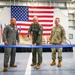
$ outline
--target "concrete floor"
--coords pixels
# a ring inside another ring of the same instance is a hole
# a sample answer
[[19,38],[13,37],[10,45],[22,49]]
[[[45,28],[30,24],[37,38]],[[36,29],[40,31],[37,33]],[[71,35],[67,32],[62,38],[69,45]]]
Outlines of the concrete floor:
[[[11,68],[10,66],[8,72],[3,72],[3,67],[4,53],[0,53],[0,75],[75,75],[75,53],[71,52],[63,52],[63,56],[62,67],[58,68],[57,65],[53,66],[50,66],[51,60],[52,62],[51,56],[51,52],[43,52],[43,56],[42,54],[43,58],[43,61],[40,69],[38,70],[35,69],[35,66],[33,67],[30,66],[32,57],[32,54],[30,53],[25,53],[27,52],[23,53],[25,52],[21,53],[16,53],[16,63],[18,67],[16,68]],[[58,61],[59,60],[56,60],[56,65]]]

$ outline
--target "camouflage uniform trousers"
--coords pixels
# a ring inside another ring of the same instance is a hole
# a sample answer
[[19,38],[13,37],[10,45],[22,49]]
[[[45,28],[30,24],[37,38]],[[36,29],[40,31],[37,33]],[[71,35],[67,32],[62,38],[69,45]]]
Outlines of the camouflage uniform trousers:
[[62,61],[62,48],[54,48],[50,49],[52,50],[52,60],[56,60],[56,50],[58,53],[58,60],[61,61]]
[[37,65],[41,65],[42,61],[42,48],[34,48],[32,51],[32,61],[33,63],[37,63]]

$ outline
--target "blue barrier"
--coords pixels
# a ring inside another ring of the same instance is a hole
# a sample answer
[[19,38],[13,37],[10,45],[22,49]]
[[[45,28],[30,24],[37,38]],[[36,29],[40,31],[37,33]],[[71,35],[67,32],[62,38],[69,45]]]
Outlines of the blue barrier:
[[41,46],[37,45],[39,46],[27,45],[0,45],[0,48],[66,48],[71,47],[75,47],[75,44],[72,44],[68,45],[39,45]]

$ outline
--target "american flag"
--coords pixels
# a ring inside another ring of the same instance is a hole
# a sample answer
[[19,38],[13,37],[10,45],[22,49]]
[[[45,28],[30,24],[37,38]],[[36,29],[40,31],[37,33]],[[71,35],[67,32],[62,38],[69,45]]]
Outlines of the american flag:
[[11,6],[11,18],[14,18],[12,17],[16,18],[17,22],[17,26],[19,31],[20,29],[20,34],[25,35],[27,35],[28,31],[28,29],[30,25],[33,21],[33,16],[37,16],[38,17],[38,21],[43,27],[43,35],[46,35],[44,36],[49,35],[50,35],[52,28],[53,24],[54,12],[54,7],[52,6]]

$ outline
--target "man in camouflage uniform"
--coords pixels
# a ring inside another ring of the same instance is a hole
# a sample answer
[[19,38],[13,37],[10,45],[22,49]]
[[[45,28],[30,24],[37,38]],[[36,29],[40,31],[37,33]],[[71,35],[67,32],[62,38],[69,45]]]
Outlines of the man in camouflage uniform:
[[[32,32],[32,43],[34,46],[38,45],[42,45],[42,27],[38,22],[38,17],[36,16],[33,17],[33,22],[30,26],[28,32],[28,38]],[[32,62],[31,66],[37,65],[36,66],[36,69],[40,69],[40,66],[42,62],[42,48],[34,48],[32,51]],[[38,59],[37,56],[37,52],[38,54]],[[37,63],[38,64],[36,64],[36,63]]]
[[[58,23],[60,23],[60,19],[58,18],[55,19],[55,25],[57,25],[53,27],[52,30],[50,37],[50,44],[55,45],[63,45],[63,43],[65,40],[65,31],[63,27]],[[52,48],[52,60],[53,60],[51,64],[51,66],[55,65],[56,64],[55,59],[56,61],[56,49],[58,52],[58,65],[56,66],[61,67],[62,55],[62,48]]]
[[[16,19],[15,18],[11,18],[10,23],[12,24],[7,25],[4,29],[3,37],[3,41],[5,45],[16,45],[16,43],[19,44],[19,38],[18,29],[15,27],[16,23]],[[17,48],[5,48],[4,51],[4,67],[3,71],[5,72],[8,71],[8,66],[9,58],[11,58],[10,61],[10,66],[13,67],[17,67],[17,65],[15,63],[16,49]]]

